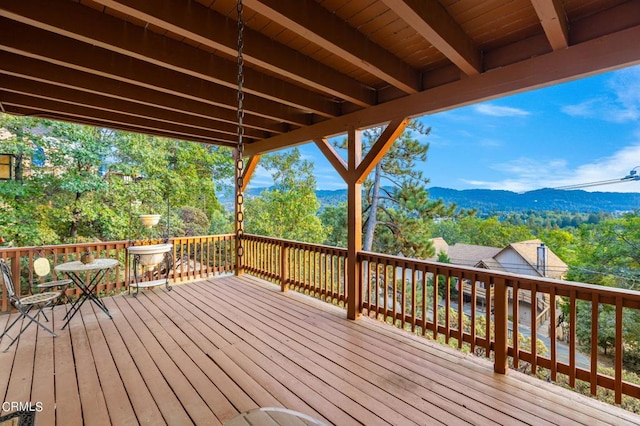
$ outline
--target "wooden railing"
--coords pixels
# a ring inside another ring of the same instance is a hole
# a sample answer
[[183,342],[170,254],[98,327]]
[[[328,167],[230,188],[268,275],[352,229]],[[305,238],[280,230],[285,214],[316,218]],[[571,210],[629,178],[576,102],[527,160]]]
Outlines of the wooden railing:
[[[97,257],[118,259],[122,263],[109,273],[98,287],[97,291],[101,294],[113,294],[126,290],[133,279],[128,266],[130,262],[127,249],[130,245],[148,242],[117,241],[104,243],[89,243],[30,247],[0,248],[0,257],[9,263],[16,286],[16,292],[20,295],[28,294],[36,279],[33,269],[33,261],[43,255],[48,258],[53,268],[58,264],[78,260],[87,247]],[[174,245],[172,269],[169,274],[172,284],[210,277],[217,273],[231,272],[235,270],[235,235],[227,235],[175,238],[169,241]],[[0,311],[7,312],[10,308],[5,289],[0,289],[2,296],[0,300]],[[66,291],[68,295],[79,297],[80,289],[71,288]],[[146,276],[142,280],[152,279],[152,277]],[[20,285],[16,285],[18,281],[17,276],[20,280]]]
[[280,285],[283,291],[290,288],[332,303],[345,304],[347,299],[346,280],[346,249],[245,234],[245,254],[244,267],[247,272]]
[[[623,394],[640,399],[640,386],[622,379],[624,342],[623,318],[640,309],[640,292],[572,282],[533,277],[371,253],[361,252],[360,258],[363,288],[363,312],[403,328],[422,334],[494,359],[496,371],[505,372],[507,362],[514,368],[524,369],[533,374],[541,373],[553,382],[559,381],[560,374],[570,387],[575,387],[577,381],[589,382],[591,395],[595,395],[598,387],[613,390],[616,403],[620,403]],[[604,305],[615,311],[614,375],[605,375],[598,371],[598,314]],[[576,332],[578,300],[590,303],[591,332],[590,337],[590,353],[579,356]],[[561,314],[560,304],[566,305],[569,328],[565,343],[558,340]],[[530,292],[530,300],[546,298],[551,301],[547,307],[545,303],[531,305],[520,302],[519,292]],[[548,353],[540,353],[537,346],[538,339],[548,347]],[[543,330],[538,327],[542,316],[548,316],[548,323]],[[488,288],[494,294],[493,298],[477,297]],[[470,290],[459,292],[461,283]]]

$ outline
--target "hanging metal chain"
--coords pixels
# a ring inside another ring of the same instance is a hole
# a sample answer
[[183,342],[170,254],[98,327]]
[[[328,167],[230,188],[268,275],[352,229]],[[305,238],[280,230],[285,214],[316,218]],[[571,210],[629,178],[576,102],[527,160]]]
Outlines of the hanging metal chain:
[[237,133],[238,139],[237,144],[236,173],[236,246],[238,259],[244,255],[243,238],[244,234],[243,191],[244,181],[243,183],[244,162],[243,158],[244,152],[244,126],[243,122],[244,116],[244,109],[243,105],[244,99],[244,93],[243,89],[244,79],[244,70],[243,47],[244,43],[243,36],[244,29],[243,12],[243,4],[242,0],[238,0],[237,4],[238,28],[237,53],[237,99],[238,103],[237,114]]

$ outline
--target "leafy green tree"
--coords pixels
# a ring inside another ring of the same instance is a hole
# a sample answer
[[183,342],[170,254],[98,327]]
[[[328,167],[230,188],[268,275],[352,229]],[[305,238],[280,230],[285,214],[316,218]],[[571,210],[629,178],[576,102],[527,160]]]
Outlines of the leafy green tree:
[[321,221],[327,232],[327,237],[324,242],[325,244],[337,247],[347,247],[347,208],[345,203],[341,203],[335,206],[331,205],[325,206],[319,215]]
[[431,228],[433,237],[443,237],[450,244],[461,243],[497,247],[504,247],[514,242],[527,240],[534,238],[531,232],[525,225],[515,225],[501,221],[496,217],[492,217],[487,219],[483,219],[473,216],[467,216],[459,219],[443,221],[433,224]]
[[311,162],[302,159],[298,148],[282,154],[274,154],[263,157],[262,164],[271,174],[274,181],[274,187],[263,191],[260,196],[246,200],[246,232],[251,233],[308,242],[320,243],[325,240],[327,233],[317,214],[320,205],[315,193],[316,181],[313,175],[313,166]]
[[111,149],[113,132],[93,127],[59,122],[53,122],[52,127],[52,137],[43,138],[43,148],[47,159],[53,172],[49,180],[57,191],[53,201],[65,207],[57,218],[59,223],[68,225],[68,230],[59,233],[74,241],[78,236],[79,227],[84,225],[91,228],[93,222],[97,220],[100,211],[101,201],[100,192],[106,190],[108,185],[99,172]]
[[58,236],[55,230],[50,226],[51,222],[47,218],[53,207],[46,203],[52,191],[47,189],[46,180],[33,160],[36,153],[40,152],[41,135],[46,132],[48,122],[42,120],[25,117],[16,117],[5,114],[0,114],[0,151],[4,153],[13,154],[15,158],[13,174],[16,180],[3,182],[0,186],[0,203],[3,213],[0,217],[0,236],[17,246],[29,244],[39,245],[58,241]]

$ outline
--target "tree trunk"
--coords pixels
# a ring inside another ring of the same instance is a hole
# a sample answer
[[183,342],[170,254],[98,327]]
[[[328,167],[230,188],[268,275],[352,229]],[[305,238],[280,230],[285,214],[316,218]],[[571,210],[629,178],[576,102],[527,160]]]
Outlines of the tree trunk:
[[371,202],[369,210],[369,215],[365,232],[363,244],[363,251],[371,251],[372,247],[375,230],[377,223],[377,209],[379,200],[381,173],[381,165],[379,162],[375,168],[372,196]]

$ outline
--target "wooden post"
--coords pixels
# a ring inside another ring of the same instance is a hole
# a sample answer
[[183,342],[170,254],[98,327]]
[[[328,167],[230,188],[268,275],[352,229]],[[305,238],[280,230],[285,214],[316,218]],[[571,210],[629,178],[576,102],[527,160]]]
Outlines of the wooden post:
[[348,176],[347,185],[348,189],[347,218],[348,239],[347,272],[347,293],[348,297],[347,310],[347,315],[348,319],[354,320],[358,319],[361,314],[361,305],[362,291],[360,279],[360,266],[358,260],[358,254],[362,248],[362,200],[361,185],[356,172],[357,168],[360,163],[362,154],[362,146],[361,135],[354,127],[350,127],[348,134]]
[[288,248],[283,240],[280,246],[280,277],[281,291],[285,293],[288,289],[288,283],[289,279],[288,274]]
[[[495,334],[495,344],[494,351],[495,355],[494,368],[494,372],[501,374],[507,374],[508,370],[507,358],[508,352],[508,304],[506,279],[497,277],[494,282],[495,290],[494,320]],[[517,331],[514,331],[514,338],[517,338]],[[485,314],[490,315],[490,311]],[[491,337],[487,335],[487,340]]]

